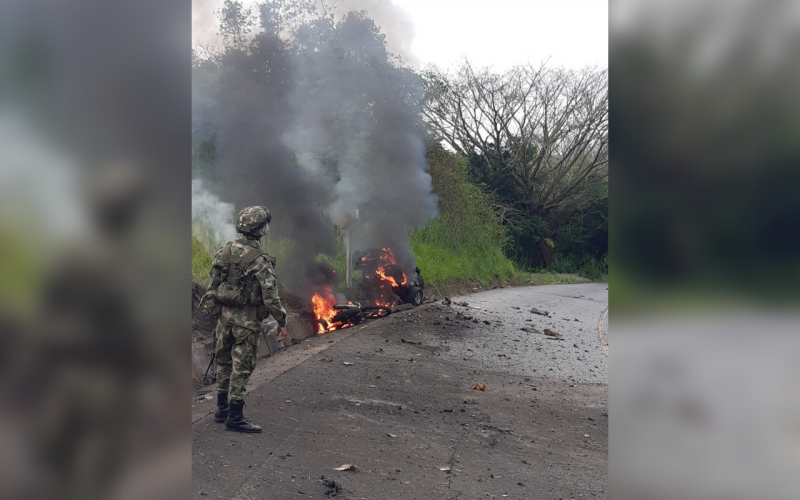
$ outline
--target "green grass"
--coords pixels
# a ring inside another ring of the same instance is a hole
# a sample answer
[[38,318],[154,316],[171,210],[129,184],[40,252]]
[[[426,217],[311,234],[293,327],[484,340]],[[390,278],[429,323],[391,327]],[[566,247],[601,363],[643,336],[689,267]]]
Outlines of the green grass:
[[192,280],[201,285],[207,287],[210,281],[209,274],[208,275],[213,260],[213,256],[194,235],[192,237]]
[[26,230],[2,224],[0,228],[0,254],[4,255],[0,263],[0,309],[24,315],[34,314],[41,288],[44,272],[41,264],[42,254],[37,254],[31,247],[31,239],[26,234]]
[[515,276],[516,272],[511,261],[504,257],[499,247],[485,249],[481,252],[473,251],[456,251],[436,245],[412,234],[412,247],[413,251],[426,283],[432,285],[462,281],[477,281],[484,284],[494,281],[511,282]]
[[550,268],[549,271],[561,274],[576,274],[589,281],[608,281],[608,259],[607,255],[600,259],[596,259],[588,255],[581,256],[583,257],[567,256],[557,256]]
[[538,285],[574,284],[591,282],[592,280],[583,277],[578,274],[570,273],[540,272],[535,273],[527,273],[526,280],[523,284]]

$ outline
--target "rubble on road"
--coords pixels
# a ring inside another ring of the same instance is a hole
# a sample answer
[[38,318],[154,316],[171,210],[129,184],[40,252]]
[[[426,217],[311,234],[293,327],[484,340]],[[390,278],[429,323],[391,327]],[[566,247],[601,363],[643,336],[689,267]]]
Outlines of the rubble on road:
[[339,467],[335,468],[334,469],[338,471],[351,471],[356,472],[358,471],[357,467],[353,464],[344,464]]
[[323,493],[330,498],[337,496],[342,487],[334,481],[330,479],[326,479],[323,475],[318,479],[325,487],[329,488]]
[[545,329],[543,333],[547,336],[555,340],[565,340],[557,333],[550,329]]
[[546,311],[540,310],[536,308],[532,308],[530,311],[531,313],[543,316],[549,317],[550,315],[548,311]]

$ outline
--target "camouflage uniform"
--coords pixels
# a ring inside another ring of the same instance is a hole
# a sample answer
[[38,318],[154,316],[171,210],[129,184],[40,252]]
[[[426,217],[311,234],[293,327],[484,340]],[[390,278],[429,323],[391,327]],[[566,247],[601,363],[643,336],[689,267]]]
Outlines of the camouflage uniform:
[[[220,284],[222,270],[224,266],[223,251],[229,244],[231,256],[243,257],[253,252],[259,252],[258,256],[244,269],[246,280],[250,280],[250,303],[243,307],[234,307],[222,306],[216,329],[215,360],[217,372],[217,393],[229,393],[229,401],[244,400],[245,387],[255,367],[260,339],[261,321],[271,314],[281,327],[286,325],[286,313],[282,305],[278,294],[276,277],[272,258],[262,250],[258,241],[240,237],[222,247],[216,254],[210,272],[212,290]],[[245,220],[249,209],[263,209],[263,207],[249,207],[243,211]]]

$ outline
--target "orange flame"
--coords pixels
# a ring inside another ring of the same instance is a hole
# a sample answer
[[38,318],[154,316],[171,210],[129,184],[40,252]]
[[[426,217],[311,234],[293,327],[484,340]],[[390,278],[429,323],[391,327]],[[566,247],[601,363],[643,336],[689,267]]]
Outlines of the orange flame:
[[406,284],[407,279],[405,273],[402,273],[402,282],[398,284],[395,278],[386,274],[386,266],[396,264],[396,260],[391,249],[389,248],[383,248],[382,253],[379,258],[380,259],[381,265],[376,268],[376,273],[381,279],[390,283],[392,287],[397,287]]
[[[330,324],[332,318],[336,315],[337,311],[334,309],[335,299],[331,291],[330,287],[326,285],[323,288],[322,295],[319,293],[315,293],[312,298],[313,307],[314,313],[318,321],[318,334],[323,334],[337,329],[337,326]],[[319,320],[324,320],[328,325],[327,330]]]
[[387,275],[384,266],[379,266],[376,270],[376,274],[383,280],[388,281],[393,287],[397,287],[406,283],[406,277],[404,273],[403,274],[402,282],[398,285],[397,281],[391,276]]

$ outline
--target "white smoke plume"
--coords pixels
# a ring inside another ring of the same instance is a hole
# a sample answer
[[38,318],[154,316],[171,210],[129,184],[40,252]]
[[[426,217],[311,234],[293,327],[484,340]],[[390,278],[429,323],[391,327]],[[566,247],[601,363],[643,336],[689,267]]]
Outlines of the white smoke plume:
[[223,243],[236,238],[235,221],[236,212],[233,204],[222,201],[219,197],[207,191],[201,179],[192,179],[192,233],[204,246],[210,252],[215,252]]

